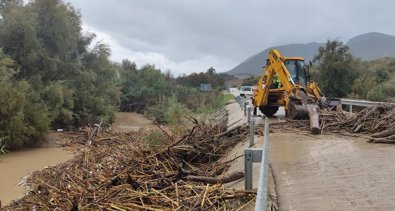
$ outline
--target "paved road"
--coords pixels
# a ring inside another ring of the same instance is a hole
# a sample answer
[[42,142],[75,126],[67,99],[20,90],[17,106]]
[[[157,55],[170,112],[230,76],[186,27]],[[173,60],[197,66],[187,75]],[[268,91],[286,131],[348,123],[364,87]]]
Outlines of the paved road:
[[395,145],[369,144],[365,140],[345,137],[321,135],[313,136],[290,133],[275,133],[270,135],[270,160],[277,187],[280,203],[280,210],[284,211],[291,210],[299,210],[304,211],[315,210],[395,210]]
[[[332,135],[314,135],[304,132],[283,132],[270,133],[270,160],[273,174],[275,178],[276,188],[279,199],[280,210],[284,211],[357,210],[395,210],[395,145],[367,143],[364,139]],[[246,122],[242,115],[242,111],[234,103],[228,106],[230,113],[230,123],[243,119],[239,122]],[[248,146],[248,142],[242,142],[229,153],[227,160],[242,154],[244,149]],[[243,158],[236,160],[231,166],[230,171],[244,170]],[[228,185],[234,188],[243,188],[244,181],[240,180]],[[277,115],[280,119],[284,117],[284,111],[280,110]],[[259,172],[259,163],[254,168],[254,173]],[[254,182],[258,176],[254,174]],[[271,121],[278,121],[275,117]]]

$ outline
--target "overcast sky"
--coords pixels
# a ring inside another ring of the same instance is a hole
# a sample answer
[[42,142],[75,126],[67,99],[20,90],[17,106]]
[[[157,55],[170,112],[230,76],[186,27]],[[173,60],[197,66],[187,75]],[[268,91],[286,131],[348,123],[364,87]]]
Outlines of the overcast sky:
[[81,11],[84,30],[95,33],[100,41],[110,45],[112,50],[112,58],[116,61],[120,61],[125,58],[136,62],[138,66],[148,63],[153,64],[163,70],[169,69],[177,74],[205,71],[211,66],[215,67],[218,73],[229,70],[250,56],[258,53],[268,47],[292,43],[325,42],[328,38],[333,39],[337,38],[345,42],[352,37],[367,32],[381,32],[395,36],[395,0],[389,0],[252,0],[113,0],[109,1],[87,0],[66,0]]

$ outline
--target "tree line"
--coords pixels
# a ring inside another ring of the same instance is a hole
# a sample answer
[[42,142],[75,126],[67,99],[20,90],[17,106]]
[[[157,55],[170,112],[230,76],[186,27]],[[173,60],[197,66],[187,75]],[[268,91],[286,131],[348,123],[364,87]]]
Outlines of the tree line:
[[341,42],[336,40],[328,40],[326,44],[319,48],[314,60],[316,65],[313,66],[312,71],[312,78],[318,81],[319,85],[327,96],[332,97],[346,97],[358,99],[365,99],[375,101],[395,101],[395,58],[391,57],[379,58],[379,59],[364,61],[351,55],[348,47]]
[[160,122],[170,122],[174,120],[178,112],[200,112],[216,108],[219,91],[207,93],[200,92],[196,87],[197,83],[212,83],[215,88],[223,86],[223,82],[213,68],[196,75],[184,76],[178,79],[174,78],[170,71],[163,73],[152,65],[148,65],[138,68],[132,61],[124,60],[120,65],[110,60],[111,51],[108,45],[100,43],[94,43],[95,34],[83,32],[81,28],[81,15],[72,5],[61,0],[33,0],[26,3],[22,0],[0,0],[0,149],[6,148],[11,149],[33,145],[43,140],[47,131],[52,128],[73,129],[102,121],[107,124],[111,124],[115,118],[115,112],[120,110],[145,112],[150,116]]

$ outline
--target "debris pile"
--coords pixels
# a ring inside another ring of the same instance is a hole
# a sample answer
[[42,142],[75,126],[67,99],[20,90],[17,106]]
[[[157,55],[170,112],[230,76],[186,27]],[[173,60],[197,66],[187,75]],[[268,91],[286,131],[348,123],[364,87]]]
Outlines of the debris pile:
[[[320,118],[322,133],[336,133],[346,135],[360,136],[363,135],[369,136],[369,142],[376,143],[395,143],[395,104],[387,104],[383,103],[375,106],[365,108],[359,112],[354,114],[343,112],[339,112],[322,110],[320,114]],[[309,130],[309,120],[286,120],[285,122],[271,123],[270,128],[273,129],[279,129],[283,130],[286,129]]]
[[365,134],[371,136],[370,142],[377,143],[395,143],[395,104],[378,104],[380,105],[365,108],[356,114],[349,117],[343,116],[336,118],[327,119],[327,122],[332,121],[326,124],[324,130],[329,130],[333,131],[340,130],[344,130],[350,133],[360,133]]
[[231,148],[235,146],[240,140],[245,140],[248,132],[244,126],[236,130],[224,131],[226,115],[220,115],[211,124],[195,124],[188,134],[177,140],[173,140],[169,137],[169,144],[165,147],[150,149],[144,141],[142,132],[118,133],[103,131],[93,138],[90,145],[85,144],[87,139],[74,143],[80,147],[79,154],[69,161],[34,173],[27,179],[27,184],[30,189],[26,196],[4,208],[4,210],[234,210],[242,206],[256,196],[252,193],[225,189],[222,184],[242,178],[244,173],[238,172],[228,175],[223,175],[229,163],[219,163],[220,158]]

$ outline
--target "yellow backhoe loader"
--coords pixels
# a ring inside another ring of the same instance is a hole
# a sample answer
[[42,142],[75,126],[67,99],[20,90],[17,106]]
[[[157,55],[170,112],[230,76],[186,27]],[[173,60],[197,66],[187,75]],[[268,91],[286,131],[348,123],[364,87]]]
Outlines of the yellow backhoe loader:
[[283,57],[279,51],[272,49],[269,53],[269,57],[266,61],[266,66],[264,71],[257,84],[254,88],[254,94],[252,99],[252,103],[254,107],[254,115],[256,115],[258,107],[264,115],[269,117],[274,115],[278,110],[280,106],[284,107],[286,117],[292,119],[310,119],[310,128],[313,133],[317,134],[321,131],[319,123],[319,106],[327,101],[326,100],[316,82],[310,82],[309,79],[308,68],[304,62],[304,58],[300,57]]

